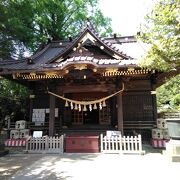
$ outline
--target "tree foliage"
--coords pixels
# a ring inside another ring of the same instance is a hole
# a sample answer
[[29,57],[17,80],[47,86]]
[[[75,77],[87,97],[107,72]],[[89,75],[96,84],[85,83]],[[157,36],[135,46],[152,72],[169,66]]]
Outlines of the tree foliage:
[[27,103],[26,105],[27,101],[26,102],[29,92],[28,94],[28,90],[23,86],[14,82],[1,78],[0,81],[0,130],[2,124],[4,127],[4,121],[6,116],[8,116],[12,118],[10,119],[25,118],[24,116],[27,114]]
[[102,12],[98,8],[98,0],[33,0],[0,0],[0,50],[1,48],[0,55],[1,58],[7,58],[15,53],[18,53],[18,56],[23,54],[26,47],[29,51],[34,52],[41,43],[46,43],[48,38],[55,40],[63,39],[69,36],[73,37],[77,35],[77,34],[84,24],[88,16],[101,34],[107,34],[112,32],[110,24],[110,19],[103,16]]
[[164,85],[160,86],[157,90],[157,103],[159,110],[163,111],[172,110],[172,109],[175,110],[180,111],[180,79],[180,75],[178,75],[165,83]]
[[146,16],[144,25],[142,27],[140,35],[141,39],[146,43],[147,43],[151,45],[147,55],[142,61],[142,65],[166,71],[174,69],[176,70],[180,68],[180,0],[159,0],[157,4],[155,4],[151,13]]

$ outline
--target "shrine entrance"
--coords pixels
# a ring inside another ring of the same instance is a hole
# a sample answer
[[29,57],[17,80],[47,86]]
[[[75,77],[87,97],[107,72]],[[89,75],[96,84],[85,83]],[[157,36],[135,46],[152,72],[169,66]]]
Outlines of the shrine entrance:
[[109,125],[110,123],[111,118],[110,113],[110,108],[108,100],[107,102],[107,106],[102,108],[101,111],[98,107],[98,109],[92,109],[91,112],[88,108],[87,111],[69,110],[69,112],[71,111],[72,113],[72,124],[75,125],[105,125]]
[[83,116],[84,122],[84,124],[99,124],[99,110],[97,109],[95,110],[89,111],[89,110],[85,112],[84,112]]
[[[111,120],[109,100],[106,101],[106,106],[101,108],[100,108],[98,103],[97,102],[95,109],[93,104],[91,108],[88,106],[86,106],[86,111],[82,111],[84,110],[82,108],[80,112],[79,109],[70,109],[70,107],[68,108],[71,115],[71,119],[72,125],[109,125]],[[88,92],[89,93],[76,93],[68,94],[67,98],[72,98],[72,99],[84,101],[91,100],[99,99],[99,98],[107,96],[107,93],[101,92],[92,93]]]

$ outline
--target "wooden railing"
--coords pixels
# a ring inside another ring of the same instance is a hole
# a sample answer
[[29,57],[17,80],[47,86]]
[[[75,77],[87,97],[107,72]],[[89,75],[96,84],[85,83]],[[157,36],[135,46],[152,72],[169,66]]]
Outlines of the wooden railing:
[[146,153],[142,150],[142,144],[141,135],[135,136],[130,136],[132,137],[126,136],[128,137],[122,136],[113,136],[109,137],[107,136],[103,136],[103,134],[101,134],[100,137],[100,143],[101,152],[106,153],[120,153],[125,154],[125,153],[129,154],[130,153],[138,154],[142,154]]
[[59,137],[50,137],[46,136],[40,137],[31,137],[27,140],[26,147],[26,151],[30,153],[63,153],[64,149],[64,136],[62,135]]

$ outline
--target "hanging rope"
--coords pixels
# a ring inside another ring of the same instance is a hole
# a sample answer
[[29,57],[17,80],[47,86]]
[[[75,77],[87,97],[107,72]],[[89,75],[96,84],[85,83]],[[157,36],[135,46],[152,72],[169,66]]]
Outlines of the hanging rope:
[[124,90],[124,84],[123,82],[123,86],[121,90],[117,92],[103,98],[97,100],[89,101],[80,101],[74,100],[67,98],[64,97],[56,94],[49,91],[47,92],[50,94],[57,97],[62,99],[66,101],[66,105],[67,107],[67,102],[71,102],[70,103],[71,108],[73,106],[72,103],[85,106],[87,105],[91,105],[94,104],[94,105],[98,103],[99,104],[101,104],[105,106],[105,100],[106,100],[118,94],[123,92]]

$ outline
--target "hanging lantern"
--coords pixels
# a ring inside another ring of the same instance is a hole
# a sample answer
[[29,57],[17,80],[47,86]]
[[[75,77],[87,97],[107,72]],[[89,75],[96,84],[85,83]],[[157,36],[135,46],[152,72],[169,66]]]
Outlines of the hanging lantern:
[[80,103],[78,107],[79,111],[81,111],[81,107]]
[[92,111],[92,105],[90,103],[89,107],[89,110]]
[[75,108],[73,109],[78,110],[78,106],[79,105],[75,104]]
[[106,107],[106,103],[107,102],[103,101],[102,107]]
[[65,107],[66,107],[70,106],[68,105],[68,101],[65,102]]
[[99,106],[100,111],[102,109],[102,105],[100,101]]
[[86,105],[84,105],[83,111],[87,111]]
[[95,103],[93,108],[94,110],[97,109],[97,105]]
[[73,109],[73,103],[71,101],[70,107],[71,105],[71,109]]

